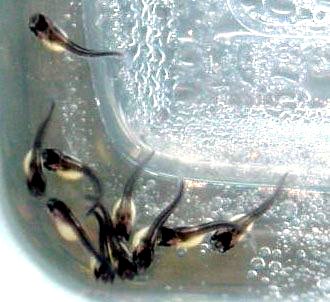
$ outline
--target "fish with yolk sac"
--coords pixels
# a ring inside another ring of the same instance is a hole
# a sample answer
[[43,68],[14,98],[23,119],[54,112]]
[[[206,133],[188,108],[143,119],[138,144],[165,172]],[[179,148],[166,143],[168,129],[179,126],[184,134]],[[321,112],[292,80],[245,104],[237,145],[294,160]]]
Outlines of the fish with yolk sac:
[[39,126],[33,142],[32,147],[26,155],[23,162],[23,166],[24,172],[26,176],[26,181],[28,189],[31,194],[36,197],[40,197],[44,195],[46,190],[46,183],[47,183],[45,175],[44,176],[42,157],[42,147],[44,138],[55,107],[55,103],[53,102],[48,113],[46,117]]
[[208,233],[215,231],[228,232],[235,228],[238,228],[239,226],[233,223],[220,220],[197,225],[195,226],[169,227],[165,226],[161,227],[159,231],[158,246],[174,246],[177,248],[183,248],[187,249],[192,248],[200,244]]
[[132,197],[134,188],[136,181],[141,174],[146,164],[150,161],[154,154],[154,150],[140,162],[132,174],[127,181],[125,185],[123,193],[121,199],[114,204],[112,211],[112,219],[114,226],[116,234],[123,237],[128,241],[135,221],[136,215],[136,209],[135,204]]
[[222,253],[223,253],[232,248],[246,236],[252,229],[255,222],[267,211],[271,208],[275,201],[279,196],[282,191],[284,183],[288,173],[285,173],[281,178],[278,183],[275,190],[272,195],[268,198],[258,207],[250,212],[246,214],[240,214],[233,217],[230,222],[238,226],[228,230],[218,230],[214,232],[210,239],[212,245],[214,249]]
[[102,199],[103,195],[103,186],[101,182],[92,168],[85,164],[80,161],[80,160],[68,155],[57,149],[47,148],[42,150],[42,156],[43,164],[44,168],[55,173],[60,177],[66,180],[73,181],[79,180],[84,176],[88,178],[91,182],[94,188],[94,195],[87,195],[86,197],[91,200],[98,202]]
[[[127,245],[126,241],[121,237],[116,234],[111,218],[106,208],[101,204],[97,204],[92,210],[89,214],[93,214],[98,222],[99,228],[99,246],[100,254],[111,262],[118,276],[122,279],[133,279],[137,272],[137,267],[133,259],[132,254],[130,250]],[[102,267],[95,269],[96,275],[102,274]]]
[[120,51],[100,51],[88,49],[78,45],[72,41],[64,31],[54,24],[52,20],[48,17],[43,14],[39,13],[32,14],[29,19],[29,28],[42,43],[46,47],[52,51],[57,52],[61,52],[68,51],[75,54],[79,56],[88,57],[116,56],[119,57],[123,55]]
[[96,279],[100,278],[105,282],[110,281],[112,283],[115,277],[115,272],[107,258],[100,254],[92,244],[90,239],[78,220],[74,215],[67,205],[63,201],[53,198],[48,201],[47,205],[48,211],[54,223],[57,230],[63,239],[71,241],[79,241],[89,254],[91,254],[95,261],[99,263],[99,267],[102,268],[102,274],[98,275],[94,272]]
[[154,258],[154,252],[157,241],[159,236],[159,232],[161,228],[166,222],[169,217],[173,212],[178,205],[181,200],[183,196],[184,188],[184,181],[180,180],[179,190],[176,196],[172,202],[164,208],[161,212],[155,219],[150,226],[142,229],[135,234],[132,242],[133,254],[133,259],[136,264],[139,271],[147,269],[151,264]]

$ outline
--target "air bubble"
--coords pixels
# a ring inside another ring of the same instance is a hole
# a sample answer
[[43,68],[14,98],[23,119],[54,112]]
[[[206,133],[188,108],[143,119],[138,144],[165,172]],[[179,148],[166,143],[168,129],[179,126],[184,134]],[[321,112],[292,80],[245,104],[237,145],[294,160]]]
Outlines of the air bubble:
[[223,203],[224,203],[224,199],[220,196],[215,196],[212,201],[212,204],[214,204],[218,206],[219,208],[222,207]]
[[322,257],[322,252],[318,250],[314,250],[311,252],[313,256],[317,259],[321,259]]
[[70,107],[69,107],[72,112],[74,112],[78,110],[78,106],[75,104],[71,104]]
[[274,259],[281,259],[282,255],[282,251],[279,249],[275,249],[272,251],[272,255]]
[[285,201],[287,202],[282,202],[280,208],[280,212],[282,216],[283,219],[292,219],[296,216],[298,212],[298,208],[296,204],[297,203],[295,203],[291,201]]
[[302,249],[298,250],[297,250],[296,254],[299,259],[305,259],[306,257],[306,252]]
[[173,288],[169,285],[165,285],[164,289],[167,291],[171,291],[172,289]]
[[317,283],[317,286],[323,293],[324,294],[328,297],[330,297],[330,278],[326,278],[326,279],[319,280]]
[[249,270],[247,273],[247,278],[251,280],[256,280],[258,275],[258,272],[255,270]]
[[185,257],[187,254],[187,249],[185,248],[178,248],[176,252],[177,256],[180,257]]
[[264,268],[266,264],[265,263],[264,259],[259,257],[254,257],[256,258],[252,258],[251,262],[250,262],[252,267],[256,270],[260,270]]
[[259,251],[259,255],[263,258],[265,259],[270,257],[271,253],[271,249],[269,247],[265,246],[263,247],[261,247]]
[[327,221],[326,214],[322,212],[317,212],[315,216],[316,219],[321,223],[325,223]]
[[276,272],[276,273],[280,271],[282,268],[282,264],[280,262],[276,261],[271,261],[269,264],[269,268],[272,272]]
[[280,294],[280,288],[276,285],[269,285],[269,291],[271,292],[272,296],[276,296],[277,299],[279,299],[281,295]]
[[146,183],[146,188],[149,189],[149,190],[154,188],[156,184],[156,181],[153,179],[149,179]]

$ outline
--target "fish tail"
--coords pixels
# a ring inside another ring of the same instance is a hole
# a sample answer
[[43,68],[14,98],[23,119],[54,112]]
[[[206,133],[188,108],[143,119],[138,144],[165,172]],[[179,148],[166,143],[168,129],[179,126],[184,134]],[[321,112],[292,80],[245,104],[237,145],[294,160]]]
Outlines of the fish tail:
[[180,180],[179,190],[175,198],[158,216],[155,220],[150,227],[146,236],[146,240],[152,242],[152,243],[156,242],[158,234],[158,231],[160,228],[167,220],[181,200],[183,195],[184,187],[184,181]]
[[45,119],[40,125],[38,128],[37,133],[34,140],[33,144],[33,148],[36,149],[41,149],[44,136],[48,126],[53,112],[55,107],[55,103],[54,100],[51,104],[51,106],[47,115]]

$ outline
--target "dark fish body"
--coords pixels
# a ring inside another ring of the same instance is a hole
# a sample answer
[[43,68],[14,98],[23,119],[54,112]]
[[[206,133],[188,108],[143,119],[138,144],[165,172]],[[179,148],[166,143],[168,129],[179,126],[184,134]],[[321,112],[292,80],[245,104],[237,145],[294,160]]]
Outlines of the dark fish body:
[[141,230],[140,234],[136,234],[136,236],[133,241],[133,259],[137,266],[138,270],[143,270],[148,268],[151,264],[154,258],[154,250],[159,236],[159,232],[161,228],[165,223],[169,217],[173,212],[181,200],[183,195],[184,187],[184,182],[180,181],[179,191],[174,200],[166,207],[160,213],[149,227]]
[[160,228],[159,232],[158,245],[161,246],[175,246],[179,248],[191,248],[201,243],[204,238],[206,234],[216,230],[219,232],[221,230],[222,232],[229,231],[239,226],[231,222],[219,221],[211,222],[202,224],[195,226],[190,226],[178,227],[172,228],[164,226]]
[[112,219],[114,226],[116,234],[124,238],[128,241],[130,235],[132,230],[133,225],[135,221],[136,211],[135,205],[132,197],[135,184],[138,178],[141,174],[146,164],[150,161],[154,154],[154,152],[152,152],[142,160],[127,181],[125,185],[122,197],[114,206],[112,212]]
[[28,164],[28,169],[29,171],[27,177],[27,186],[30,193],[35,197],[40,197],[44,195],[46,190],[46,183],[47,183],[45,175],[43,173],[42,165],[39,159],[39,155],[38,151],[33,151],[31,160],[29,166]]
[[26,179],[28,189],[31,194],[36,197],[40,197],[43,196],[46,190],[46,178],[43,172],[42,153],[42,145],[44,138],[46,132],[53,112],[55,107],[55,103],[52,103],[48,114],[44,121],[39,125],[38,129],[33,142],[32,147],[25,157],[23,165],[27,180]]
[[94,187],[95,195],[93,196],[87,195],[88,199],[94,200],[96,202],[100,201],[103,196],[103,187],[101,182],[94,171],[89,167],[85,164],[84,164],[79,160],[71,156],[65,154],[61,151],[57,149],[52,149],[48,148],[43,150],[42,153],[43,164],[46,169],[50,171],[54,172],[59,176],[67,180],[78,180],[84,176],[86,176],[90,180]]
[[66,33],[55,25],[49,18],[44,15],[40,13],[36,13],[31,16],[29,20],[29,28],[42,43],[48,48],[53,51],[58,52],[68,51],[73,53],[79,56],[94,57],[109,56],[122,56],[122,53],[117,51],[99,51],[87,49],[78,45],[69,39]]
[[113,266],[116,270],[116,272],[121,279],[133,279],[137,272],[137,267],[132,258],[132,254],[129,249],[122,237],[117,236],[117,235],[114,231],[114,227],[110,216],[107,210],[102,204],[98,204],[91,212],[96,218],[99,225],[99,246],[100,252],[103,256],[111,261]]
[[85,248],[94,258],[100,265],[99,269],[95,275],[98,278],[100,278],[104,281],[108,281],[113,282],[115,275],[115,273],[111,265],[103,255],[100,255],[93,245],[90,239],[78,220],[72,212],[64,202],[60,200],[54,198],[49,200],[47,204],[48,210],[50,214],[53,218],[55,222],[64,224],[67,228],[71,228],[71,231],[76,234],[77,237]]
[[[106,261],[111,263],[111,259],[110,255],[111,253],[109,250],[109,246],[107,242],[107,227],[105,224],[104,218],[97,211],[93,212],[93,213],[98,223],[99,227],[99,252],[101,256],[103,256]],[[98,268],[94,268],[94,275],[96,279],[102,278],[101,279],[106,279],[107,273],[105,269],[104,265],[101,264]],[[105,274],[105,278],[104,278],[104,274]]]
[[227,230],[219,230],[214,233],[211,237],[211,242],[214,248],[215,249],[223,253],[232,248],[240,241],[244,238],[247,233],[251,231],[256,220],[260,218],[264,213],[270,209],[275,201],[279,196],[281,192],[286,178],[288,174],[288,172],[281,177],[273,194],[267,199],[258,207],[247,214],[241,214],[234,217],[229,221],[238,226]]

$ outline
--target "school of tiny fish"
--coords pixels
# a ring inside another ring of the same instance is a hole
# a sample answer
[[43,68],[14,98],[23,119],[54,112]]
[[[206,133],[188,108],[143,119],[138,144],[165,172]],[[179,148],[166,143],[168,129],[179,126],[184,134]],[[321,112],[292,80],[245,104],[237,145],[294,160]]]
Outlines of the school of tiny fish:
[[[183,179],[177,179],[177,191],[173,193],[173,197],[154,219],[150,225],[135,231],[136,212],[140,210],[136,207],[132,197],[137,180],[153,157],[155,152],[150,150],[147,156],[140,158],[136,158],[136,168],[126,182],[121,198],[113,204],[110,212],[103,203],[104,187],[97,174],[89,165],[76,158],[57,149],[44,146],[44,139],[53,120],[56,109],[56,103],[52,102],[48,110],[48,114],[40,123],[30,149],[26,154],[23,164],[27,188],[32,196],[39,198],[47,196],[47,172],[53,172],[64,180],[71,181],[76,181],[85,177],[93,184],[93,194],[86,194],[85,198],[89,205],[86,215],[87,219],[95,219],[98,226],[98,242],[93,242],[88,233],[78,219],[65,202],[54,197],[48,199],[46,206],[51,221],[61,237],[67,241],[75,241],[80,242],[86,251],[90,254],[92,265],[91,269],[95,278],[107,282],[113,282],[116,276],[124,280],[131,280],[136,276],[142,273],[153,264],[158,246],[182,248],[188,249],[200,244],[208,237],[212,247],[216,252],[223,253],[233,248],[252,230],[255,223],[266,212],[270,209],[275,201],[280,199],[288,172],[284,174],[279,180],[274,192],[258,207],[249,211],[235,216],[228,220],[217,220],[201,224],[173,227],[166,225],[168,219],[183,200],[187,181]],[[61,52],[68,51],[79,56],[90,57],[114,57],[118,59],[123,57],[124,53],[119,51],[91,50],[78,45],[48,17],[40,13],[31,15],[29,22],[29,28],[45,47],[54,52]]]

